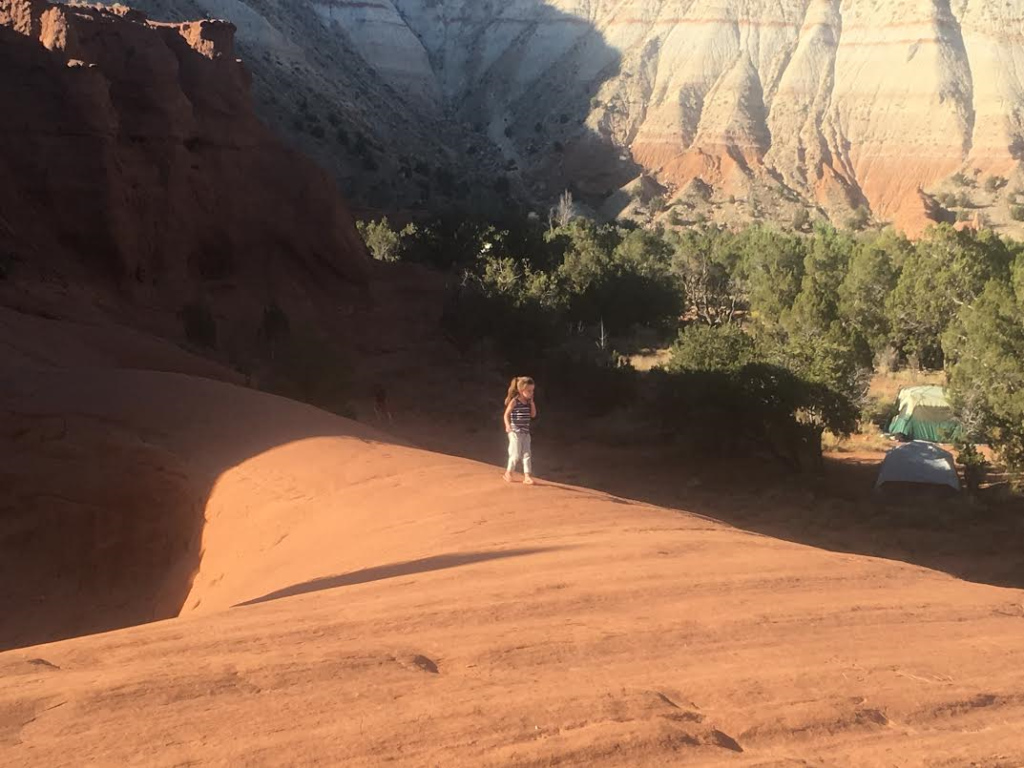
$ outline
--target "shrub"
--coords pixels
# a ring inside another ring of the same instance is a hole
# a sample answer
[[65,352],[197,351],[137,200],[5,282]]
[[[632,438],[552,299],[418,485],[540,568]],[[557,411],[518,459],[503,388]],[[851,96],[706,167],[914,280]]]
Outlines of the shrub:
[[215,319],[210,308],[206,302],[200,299],[184,304],[180,314],[186,339],[191,343],[201,347],[212,349],[216,348],[217,340],[217,328]]
[[870,211],[867,207],[862,205],[856,208],[846,221],[846,228],[855,231],[862,231],[868,224],[871,216]]
[[614,363],[611,356],[601,354],[596,350],[591,357],[573,358],[565,354],[556,354],[540,362],[538,370],[545,383],[545,391],[550,393],[555,407],[570,412],[577,412],[592,418],[604,416],[618,408],[628,407],[636,401],[641,378],[632,368]]
[[799,231],[804,231],[810,223],[810,216],[807,210],[801,207],[794,215],[792,222],[793,229]]
[[683,329],[671,349],[669,365],[669,369],[675,371],[701,371],[705,372],[726,371],[735,371],[754,361],[756,357],[754,339],[733,323],[724,326],[690,325]]
[[898,403],[891,398],[874,397],[867,400],[860,412],[860,424],[865,425],[870,424],[885,432],[898,412]]
[[995,175],[991,175],[985,180],[984,187],[987,192],[992,193],[997,192],[1008,184],[1008,180],[1001,176]]
[[820,466],[822,432],[827,429],[837,435],[848,436],[857,425],[857,412],[850,399],[776,366],[758,363],[730,371],[702,371],[652,372],[653,393],[644,401],[651,422],[674,437],[681,438],[701,452],[733,457],[754,450],[766,451],[795,471]]
[[702,179],[698,177],[691,182],[689,189],[691,196],[703,202],[710,202],[714,192],[713,187]]
[[970,493],[976,493],[979,489],[985,475],[988,466],[988,462],[982,453],[978,451],[977,446],[970,442],[958,441],[955,447],[957,451],[956,461],[963,469],[964,483]]
[[417,230],[414,224],[409,224],[402,231],[393,230],[386,216],[379,221],[357,222],[357,228],[373,258],[379,261],[388,262],[395,262],[400,261],[408,246],[408,240],[417,234]]
[[912,247],[911,243],[900,235],[887,231],[870,242],[857,243],[838,290],[840,320],[852,334],[863,338],[875,353],[888,347],[892,335],[890,321],[886,313],[886,302],[896,285],[900,271],[900,264],[905,255]]
[[[994,279],[989,281],[979,296],[961,312],[946,334],[943,345],[951,362],[949,366],[952,397],[962,422],[976,421],[977,425],[967,424],[969,432],[982,433],[1012,469],[1024,469],[1024,362],[1024,304],[1007,281]],[[977,418],[963,418],[965,414],[978,414]]]
[[1010,207],[1010,215],[1013,220],[1019,222],[1024,220],[1024,205],[1015,205]]
[[959,172],[951,178],[952,183],[956,185],[956,186],[965,187],[972,185],[972,181],[962,172]]

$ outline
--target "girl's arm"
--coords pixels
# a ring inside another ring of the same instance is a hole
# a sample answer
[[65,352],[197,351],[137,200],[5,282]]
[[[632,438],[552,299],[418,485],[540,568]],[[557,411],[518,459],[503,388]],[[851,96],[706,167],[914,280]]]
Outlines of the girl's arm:
[[512,399],[507,405],[505,409],[503,418],[505,427],[507,433],[512,431],[511,421],[510,420],[511,412],[515,404],[515,399]]
[[536,399],[532,397],[530,400],[531,415],[531,419],[537,419],[537,410],[535,400]]

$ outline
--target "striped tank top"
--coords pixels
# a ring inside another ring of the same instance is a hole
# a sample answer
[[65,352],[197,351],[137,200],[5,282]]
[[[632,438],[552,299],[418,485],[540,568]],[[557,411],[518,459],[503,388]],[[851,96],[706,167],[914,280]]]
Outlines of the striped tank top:
[[531,420],[531,407],[529,403],[525,403],[520,399],[516,397],[510,416],[510,421],[513,431],[529,433]]

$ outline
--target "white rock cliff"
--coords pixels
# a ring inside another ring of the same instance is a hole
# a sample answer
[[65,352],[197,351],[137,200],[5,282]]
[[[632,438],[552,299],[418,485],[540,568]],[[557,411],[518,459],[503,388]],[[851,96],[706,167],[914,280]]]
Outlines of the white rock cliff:
[[[390,138],[382,146],[428,147],[442,159],[465,159],[468,136],[447,126],[467,126],[489,146],[478,157],[495,157],[538,194],[549,194],[569,183],[594,196],[607,195],[643,169],[677,191],[697,176],[721,191],[742,190],[757,179],[831,211],[867,203],[876,217],[915,231],[924,223],[920,193],[959,171],[1015,176],[1024,145],[1024,2],[1009,0],[521,0],[195,0],[203,12],[235,19],[258,78],[270,67],[284,68],[325,99],[353,107],[369,127],[387,123]],[[358,95],[338,85],[342,56],[348,77],[357,63],[365,68]]]

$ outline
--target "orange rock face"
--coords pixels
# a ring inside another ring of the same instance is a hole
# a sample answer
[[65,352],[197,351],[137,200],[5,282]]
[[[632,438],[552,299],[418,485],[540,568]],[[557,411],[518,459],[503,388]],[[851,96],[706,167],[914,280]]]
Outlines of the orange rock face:
[[[245,297],[254,306],[276,299],[278,290],[326,292],[365,281],[368,259],[347,208],[326,176],[309,162],[284,148],[256,117],[251,106],[248,73],[233,53],[234,26],[221,20],[159,25],[130,9],[56,5],[30,0],[0,0],[0,245],[5,267],[0,296],[8,304],[35,302],[67,314],[101,305],[152,309],[154,316],[180,310],[182,303],[215,289]],[[286,287],[279,275],[292,276]]]

